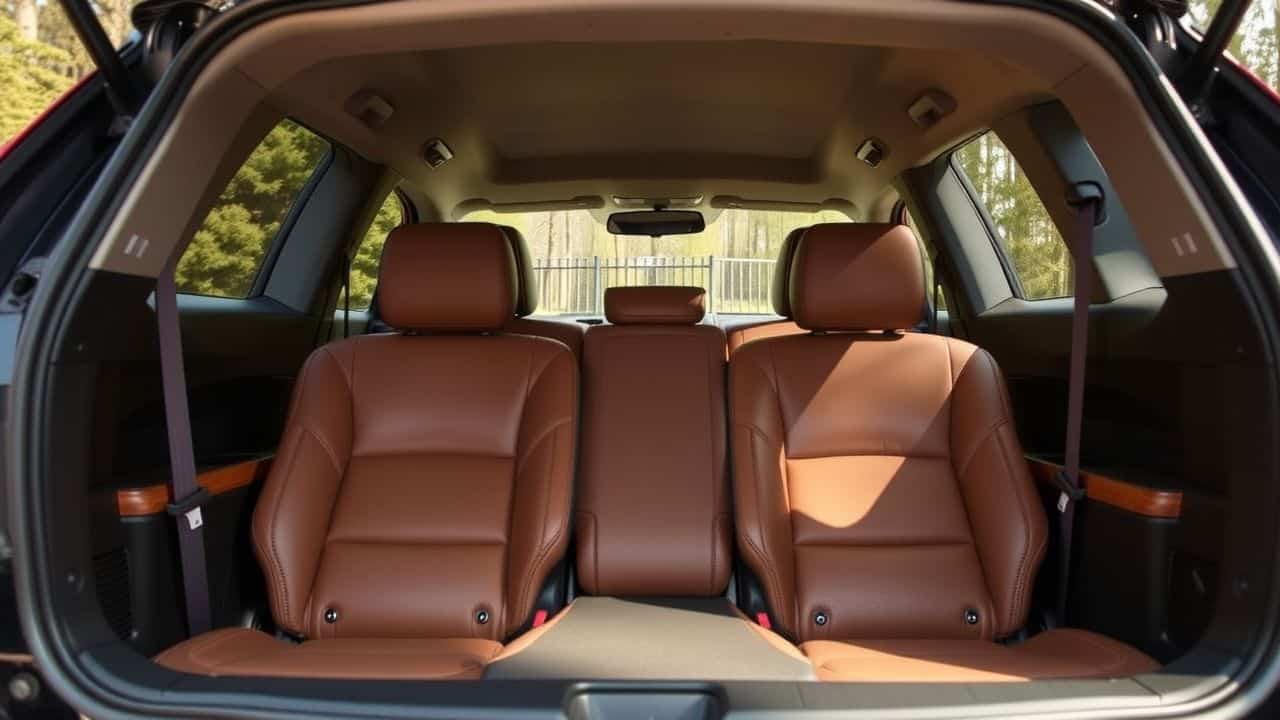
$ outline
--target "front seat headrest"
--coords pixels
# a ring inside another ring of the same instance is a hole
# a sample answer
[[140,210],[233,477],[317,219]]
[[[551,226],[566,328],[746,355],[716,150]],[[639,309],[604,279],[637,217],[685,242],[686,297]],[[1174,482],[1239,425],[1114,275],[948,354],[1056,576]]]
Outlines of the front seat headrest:
[[498,226],[510,242],[516,264],[517,278],[517,293],[514,311],[514,315],[518,317],[524,317],[533,313],[537,308],[539,300],[538,288],[536,283],[534,261],[528,245],[523,235],[515,227],[505,226]]
[[607,287],[604,293],[604,307],[606,319],[614,325],[639,324],[692,325],[699,323],[704,316],[706,291],[702,287],[680,286],[651,286],[647,287]]
[[915,327],[923,317],[925,292],[923,267],[918,242],[913,232],[905,225],[874,223],[832,223],[816,225],[804,231],[798,239],[792,264],[789,290],[792,318],[802,328],[813,331],[868,330],[894,330]]
[[799,237],[807,228],[801,227],[789,231],[780,247],[774,269],[773,280],[771,288],[771,303],[775,313],[782,317],[791,317],[791,310],[789,292],[789,280],[796,247],[796,243]]
[[391,327],[402,330],[473,331],[477,332],[500,329],[513,317],[517,292],[517,267],[510,239],[498,226],[485,223],[421,223],[398,227],[388,236],[382,254],[379,278],[379,309],[382,320]]

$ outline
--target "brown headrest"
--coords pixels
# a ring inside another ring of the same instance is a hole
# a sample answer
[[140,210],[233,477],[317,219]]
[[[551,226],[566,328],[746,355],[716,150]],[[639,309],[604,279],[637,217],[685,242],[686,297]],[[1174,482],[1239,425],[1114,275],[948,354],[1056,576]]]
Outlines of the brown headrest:
[[511,245],[516,265],[517,277],[517,294],[514,311],[516,317],[525,317],[536,311],[539,300],[538,289],[534,273],[534,265],[532,256],[526,240],[520,232],[511,226],[498,226],[508,239]]
[[833,223],[816,225],[803,232],[798,241],[792,265],[789,287],[792,318],[800,327],[810,330],[882,330],[912,328],[923,318],[925,296],[923,267],[917,237],[904,225],[869,223]]
[[378,297],[380,316],[390,327],[407,330],[447,330],[480,331],[498,329],[513,317],[516,298],[516,264],[510,240],[498,226],[485,223],[423,223],[398,227],[387,238],[382,255],[379,279]]
[[650,287],[614,287],[606,289],[604,295],[605,316],[609,322],[616,325],[631,324],[671,324],[690,325],[700,323],[705,311],[705,289],[698,287],[670,286],[654,286]]
[[785,238],[780,248],[774,269],[773,282],[771,288],[771,302],[775,313],[783,317],[790,317],[791,311],[789,296],[789,281],[797,240],[806,228],[800,227],[789,232]]

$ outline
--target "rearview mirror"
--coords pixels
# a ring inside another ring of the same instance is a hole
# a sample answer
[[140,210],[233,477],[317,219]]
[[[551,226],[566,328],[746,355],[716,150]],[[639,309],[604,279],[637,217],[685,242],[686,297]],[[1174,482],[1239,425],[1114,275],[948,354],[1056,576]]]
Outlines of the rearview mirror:
[[656,237],[660,236],[699,233],[705,229],[705,223],[701,213],[696,211],[678,210],[654,210],[652,211],[635,211],[617,212],[610,215],[607,222],[607,229],[610,233],[622,235],[632,235]]

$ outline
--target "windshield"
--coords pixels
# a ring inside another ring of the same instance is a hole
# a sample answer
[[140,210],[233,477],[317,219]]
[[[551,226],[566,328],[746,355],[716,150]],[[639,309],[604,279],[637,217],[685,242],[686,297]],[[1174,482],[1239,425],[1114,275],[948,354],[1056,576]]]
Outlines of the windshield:
[[851,219],[840,211],[826,210],[814,213],[731,209],[709,219],[702,233],[662,237],[612,235],[587,209],[522,213],[473,212],[464,219],[513,226],[525,236],[534,259],[535,275],[540,291],[536,315],[602,316],[603,289],[618,286],[691,285],[707,289],[708,314],[774,314],[769,296],[776,256],[786,235],[795,228],[825,222],[847,222]]

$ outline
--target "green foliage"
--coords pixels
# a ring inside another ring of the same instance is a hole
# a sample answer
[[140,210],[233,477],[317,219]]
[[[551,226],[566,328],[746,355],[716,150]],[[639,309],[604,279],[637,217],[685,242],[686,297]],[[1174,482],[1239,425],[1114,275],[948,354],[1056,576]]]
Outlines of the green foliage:
[[392,230],[404,221],[403,210],[398,196],[393,191],[384,201],[361,242],[350,268],[350,304],[353,309],[368,309],[376,284],[381,253],[387,237]]
[[1070,256],[1065,244],[1037,194],[1009,151],[993,133],[987,133],[957,151],[956,157],[989,213],[997,229],[1002,246],[1022,284],[1026,299],[1062,297],[1070,294],[1072,285]]
[[[1273,88],[1280,87],[1280,16],[1276,0],[1254,0],[1245,14],[1228,47],[1230,54],[1242,65],[1251,71]],[[1189,14],[1192,24],[1205,30],[1223,4],[1223,0],[1192,0]]]
[[15,21],[6,15],[0,15],[0,143],[6,142],[20,132],[38,115],[73,84],[74,79],[66,74],[66,67],[72,59],[66,51],[39,41],[26,40],[22,37]]
[[275,127],[254,150],[217,200],[179,262],[175,275],[178,288],[184,292],[230,297],[243,297],[247,295],[268,249],[296,196],[309,179],[329,147],[327,142],[295,123],[285,120]]

